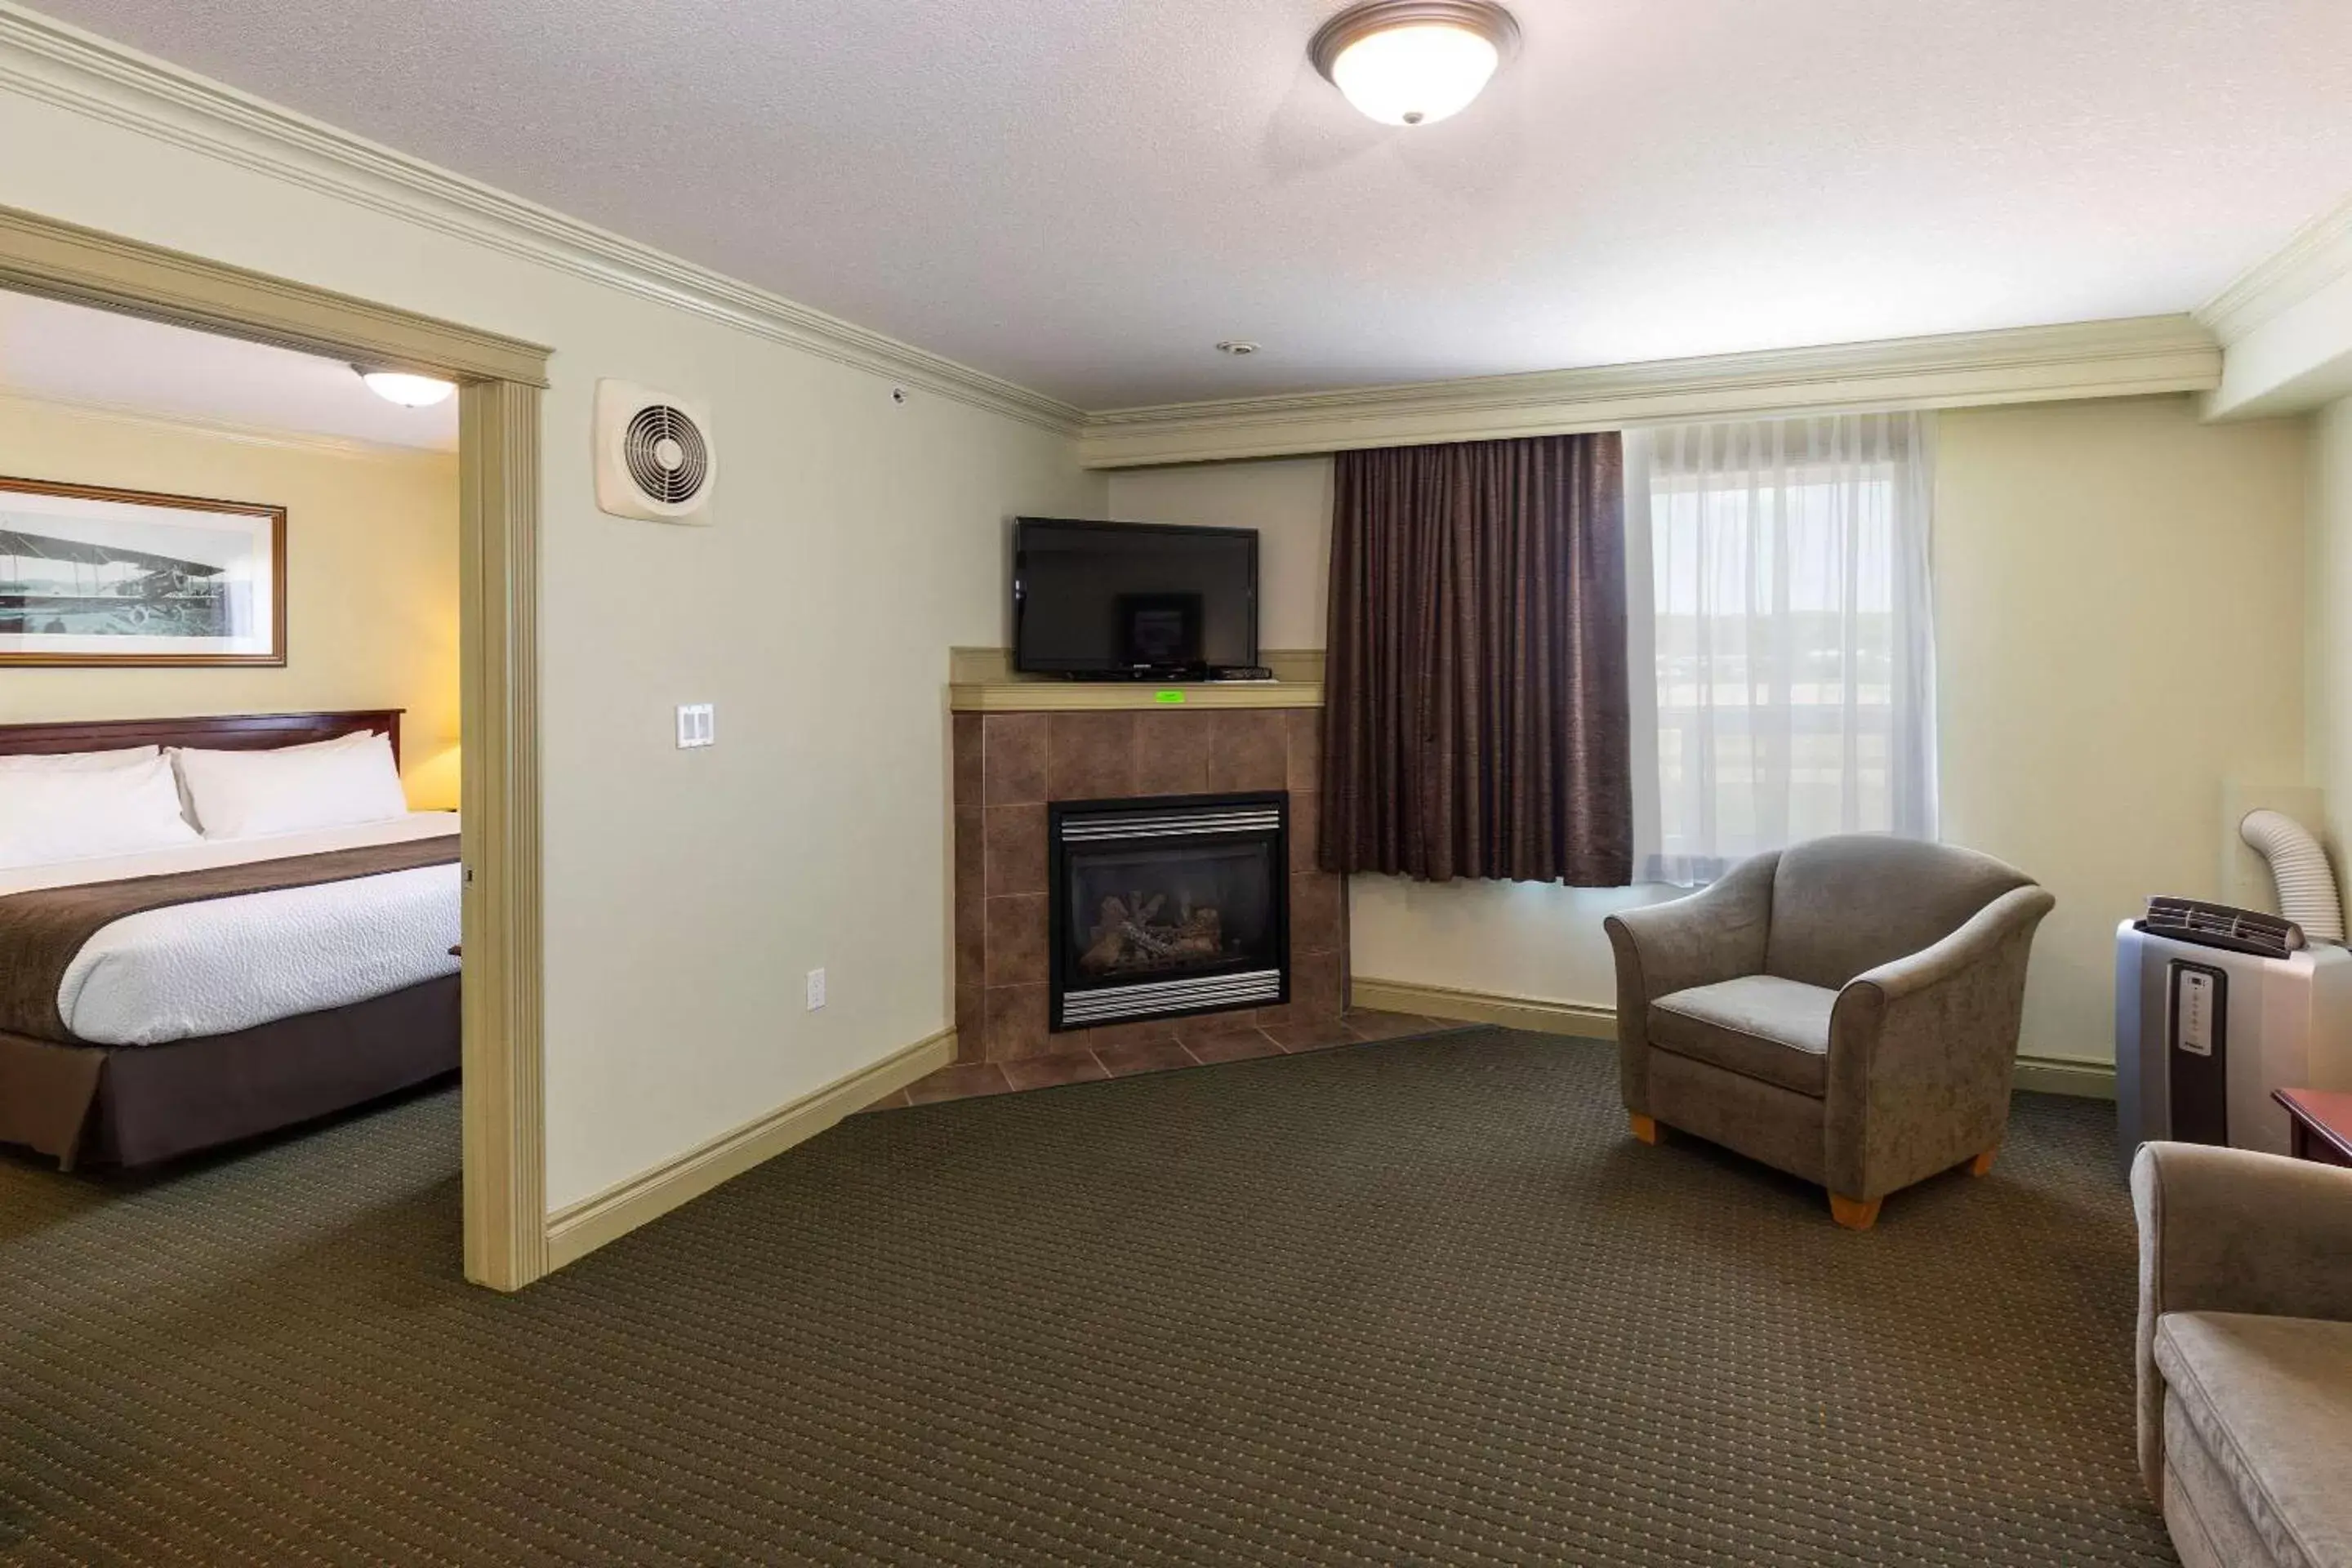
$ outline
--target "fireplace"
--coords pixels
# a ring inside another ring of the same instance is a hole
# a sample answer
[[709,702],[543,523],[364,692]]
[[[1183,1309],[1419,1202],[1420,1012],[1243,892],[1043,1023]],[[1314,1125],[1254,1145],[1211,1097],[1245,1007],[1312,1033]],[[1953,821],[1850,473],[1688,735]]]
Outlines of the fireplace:
[[1287,796],[1270,793],[1051,804],[1049,810],[1050,1028],[1057,1032],[1129,1021],[1286,1004],[1289,999]]

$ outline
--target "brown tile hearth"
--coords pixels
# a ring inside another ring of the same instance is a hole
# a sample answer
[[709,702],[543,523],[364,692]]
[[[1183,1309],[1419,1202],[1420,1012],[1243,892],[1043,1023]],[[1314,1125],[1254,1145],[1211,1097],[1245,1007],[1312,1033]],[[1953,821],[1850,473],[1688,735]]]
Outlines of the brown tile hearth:
[[1001,1066],[992,1061],[952,1065],[938,1070],[913,1084],[905,1092],[910,1104],[921,1104],[940,1100],[1010,1092],[1013,1087]]
[[1310,1021],[1318,1017],[1338,1017],[1347,1006],[1342,991],[1343,954],[1334,952],[1320,953],[1300,953],[1294,956],[1290,992],[1293,1004],[1298,1014],[1297,1022]]
[[1318,709],[1291,710],[1286,713],[1287,733],[1287,789],[1294,794],[1312,794],[1319,789],[1322,710]]
[[1345,886],[1339,875],[1318,871],[1293,875],[1290,880],[1290,914],[1292,946],[1295,953],[1334,952],[1342,946],[1341,910]]
[[1047,894],[1042,893],[988,898],[985,902],[985,983],[992,988],[1045,983],[1048,978]]
[[1046,811],[1042,804],[987,807],[982,826],[984,837],[984,881],[989,897],[1019,894],[1043,894],[1047,890]]
[[955,981],[960,1000],[967,990],[976,994],[987,986],[986,962],[987,945],[983,903],[982,912],[968,916],[960,910],[955,926]]
[[1048,763],[1048,799],[1059,801],[1116,799],[1142,794],[1136,784],[1137,714],[1129,712],[1053,713],[1049,720]]
[[1111,1075],[1089,1052],[1077,1052],[1014,1060],[1003,1064],[1003,1074],[1015,1090],[1056,1087],[1069,1083],[1108,1080]]
[[1317,1021],[1276,1026],[1266,1031],[1286,1052],[1300,1052],[1360,1042],[1361,1037],[1341,1018],[1328,1018]]
[[1185,1039],[1185,1047],[1197,1062],[1206,1064],[1240,1060],[1282,1054],[1283,1048],[1272,1032],[1255,1027],[1233,1029]]
[[1294,791],[1289,794],[1287,820],[1290,868],[1294,873],[1313,871],[1320,868],[1317,843],[1319,820],[1319,797],[1315,793]]
[[1194,1039],[1255,1027],[1258,1022],[1255,1009],[1231,1009],[1160,1021],[1180,1039],[1189,1044]]
[[952,805],[958,807],[976,807],[984,804],[982,744],[982,720],[979,715],[960,713],[951,716]]
[[[1346,879],[1316,869],[1319,712],[1312,710],[1171,710],[960,713],[951,720],[953,816],[953,956],[959,1063],[1021,1064],[1022,1086],[1084,1068],[1047,1062],[1093,1061],[1106,1071],[1138,1071],[1193,1064],[1186,1047],[1206,1041],[1205,1056],[1223,1060],[1282,1048],[1264,1029],[1328,1031],[1345,1007]],[[1050,946],[1047,805],[1050,801],[1119,799],[1256,790],[1288,791],[1293,982],[1288,1005],[1186,1020],[1150,1020],[1055,1033],[1048,1027]]]
[[1076,1041],[1087,1050],[1098,1050],[1147,1043],[1159,1043],[1176,1039],[1181,1020],[1161,1018],[1128,1023],[1105,1025],[1081,1030],[1065,1031],[1058,1038]]
[[[938,1070],[911,1087],[866,1109],[877,1111],[957,1099],[1099,1081],[1151,1072],[1181,1069],[1326,1049],[1464,1027],[1454,1021],[1360,1010],[1311,1023],[1267,1027],[1233,1026],[1197,1035],[1181,1044],[1171,1038],[1087,1048],[1066,1046],[1062,1050],[1002,1061],[961,1063]],[[1055,1042],[1072,1042],[1102,1030],[1048,1037]]]
[[1043,983],[991,987],[985,992],[985,1060],[999,1061],[1050,1054],[1054,1048],[1049,1026],[1049,985]]
[[1212,731],[1217,714],[1173,712],[1136,714],[1136,794],[1145,796],[1208,794],[1209,755],[1213,738]]
[[1279,710],[1219,712],[1212,716],[1212,742],[1208,761],[1210,792],[1282,791],[1288,787],[1288,715]]
[[1047,721],[1045,714],[989,714],[982,719],[982,743],[984,805],[993,805],[1041,804],[1047,799]]
[[1184,1046],[1174,1041],[1155,1044],[1140,1044],[1106,1048],[1095,1053],[1096,1058],[1113,1078],[1201,1065]]
[[1366,1009],[1352,1009],[1342,1016],[1341,1021],[1357,1038],[1367,1042],[1467,1026],[1457,1021]]

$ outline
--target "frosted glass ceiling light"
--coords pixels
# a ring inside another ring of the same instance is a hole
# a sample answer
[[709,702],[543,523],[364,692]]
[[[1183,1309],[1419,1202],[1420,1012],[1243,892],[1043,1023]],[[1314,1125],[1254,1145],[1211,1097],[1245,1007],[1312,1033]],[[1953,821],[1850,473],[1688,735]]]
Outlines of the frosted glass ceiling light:
[[424,407],[436,405],[446,399],[456,389],[454,383],[414,374],[369,370],[354,364],[354,368],[369,389],[389,402],[406,407]]
[[1508,12],[1486,0],[1371,0],[1335,16],[1318,31],[1309,46],[1312,63],[1357,109],[1378,122],[1418,126],[1446,119],[1473,102],[1517,44],[1518,27]]

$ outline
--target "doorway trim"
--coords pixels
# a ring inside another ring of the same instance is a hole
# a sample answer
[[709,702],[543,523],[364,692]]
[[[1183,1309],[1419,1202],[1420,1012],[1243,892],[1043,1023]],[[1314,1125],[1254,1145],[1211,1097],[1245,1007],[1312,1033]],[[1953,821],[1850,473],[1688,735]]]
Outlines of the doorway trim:
[[460,387],[462,778],[464,894],[463,1079],[464,1265],[467,1279],[498,1290],[517,1290],[547,1273],[538,634],[541,393],[547,384],[548,348],[0,205],[0,287],[328,357],[454,380]]

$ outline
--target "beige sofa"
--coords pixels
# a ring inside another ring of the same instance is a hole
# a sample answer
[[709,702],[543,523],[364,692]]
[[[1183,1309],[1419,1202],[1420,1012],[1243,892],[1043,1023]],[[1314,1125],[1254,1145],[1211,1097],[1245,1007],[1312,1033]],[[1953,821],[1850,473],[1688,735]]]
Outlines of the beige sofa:
[[1605,921],[1616,955],[1622,1092],[1637,1138],[1654,1143],[1663,1126],[1682,1130],[1827,1187],[1836,1221],[1856,1230],[1874,1224],[1884,1194],[1962,1163],[1984,1174],[2004,1133],[2031,942],[2053,898],[2014,868],[1967,849],[1878,835],[1828,837],[1749,859],[1694,897],[1615,914]]
[[2140,1289],[2137,1332],[2138,1440],[2142,1469],[2186,1568],[2352,1568],[2352,1171],[2238,1150],[2152,1142],[2140,1149],[2131,1176],[2140,1237]]

